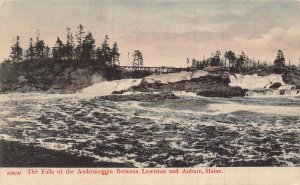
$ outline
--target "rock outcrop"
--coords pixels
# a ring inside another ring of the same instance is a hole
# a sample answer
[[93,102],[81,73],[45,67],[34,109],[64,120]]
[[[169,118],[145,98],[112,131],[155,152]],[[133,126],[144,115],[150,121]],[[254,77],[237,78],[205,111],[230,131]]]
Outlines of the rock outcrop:
[[28,62],[12,63],[2,63],[0,66],[0,93],[21,92],[34,92],[57,93],[73,93],[81,89],[89,86],[102,80],[116,80],[121,78],[121,69],[118,67],[105,66],[97,63],[81,65],[73,63],[49,61],[41,62],[35,61]]
[[[173,80],[166,80],[166,78],[162,81],[160,80],[154,81],[155,78],[146,77],[149,79],[143,79],[140,85],[132,87],[127,91],[151,92],[164,92],[181,91],[194,92],[198,95],[210,97],[226,97],[245,96],[247,89],[243,89],[239,87],[231,87],[228,85],[230,81],[228,73],[223,71],[219,68],[209,68],[207,70],[208,74],[191,77],[186,77],[186,80],[177,81]],[[114,92],[117,94],[121,94],[123,92]]]
[[102,100],[117,101],[132,101],[149,102],[153,102],[160,101],[168,99],[175,99],[179,98],[172,93],[170,92],[163,92],[161,93],[143,93],[139,94],[121,95],[117,95],[113,94],[113,95],[102,96],[94,98],[94,100]]
[[197,95],[209,97],[226,97],[226,98],[230,97],[234,97],[245,96],[247,91],[248,91],[247,89],[243,89],[239,87],[233,87],[222,85],[224,86],[216,85],[218,86],[214,86],[208,89],[205,89],[198,91]]
[[282,84],[280,82],[276,82],[274,83],[268,88],[273,89],[279,89],[277,88],[281,87]]
[[286,71],[286,72],[282,74],[282,78],[285,83],[295,85],[296,87],[296,89],[300,89],[300,71],[294,70],[289,70],[291,71]]
[[57,77],[55,79],[52,86],[49,88],[48,92],[51,93],[73,93],[79,90],[80,89],[87,87],[93,84],[92,76],[96,74],[94,74],[92,69],[87,68],[85,69],[78,69],[73,71],[69,71],[72,69],[66,69],[64,73]]

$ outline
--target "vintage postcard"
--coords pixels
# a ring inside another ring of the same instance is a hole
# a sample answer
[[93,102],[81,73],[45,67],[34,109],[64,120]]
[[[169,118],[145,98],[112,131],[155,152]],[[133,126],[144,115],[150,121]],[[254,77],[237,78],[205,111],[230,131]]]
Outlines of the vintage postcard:
[[277,184],[300,185],[300,0],[227,0],[25,0],[0,0],[0,184],[11,185],[40,184],[45,181],[51,184],[135,184],[258,184],[262,185]]

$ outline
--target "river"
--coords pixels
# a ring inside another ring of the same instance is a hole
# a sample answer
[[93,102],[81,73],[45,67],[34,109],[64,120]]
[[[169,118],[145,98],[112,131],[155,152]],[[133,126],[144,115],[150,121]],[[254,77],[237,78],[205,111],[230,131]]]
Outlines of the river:
[[136,167],[167,167],[238,166],[300,166],[300,96],[260,96],[229,98],[210,98],[198,96],[192,93],[174,92],[181,99],[167,100],[159,102],[136,102],[132,101],[122,102],[102,101],[94,99],[94,95],[88,94],[84,92],[66,95],[29,93],[25,94],[6,94],[0,95],[0,139],[20,142],[49,149],[62,151],[80,156],[91,156],[97,161],[103,161],[119,163],[126,163]]

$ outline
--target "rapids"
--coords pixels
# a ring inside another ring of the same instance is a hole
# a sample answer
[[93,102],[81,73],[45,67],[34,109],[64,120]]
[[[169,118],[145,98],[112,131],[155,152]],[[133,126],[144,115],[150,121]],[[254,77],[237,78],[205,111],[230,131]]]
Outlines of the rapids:
[[[93,98],[100,95],[107,95],[114,91],[124,90],[132,86],[141,83],[141,79],[128,79],[116,81],[97,83],[75,94],[40,94],[36,93],[18,94],[0,94],[0,139],[20,142],[26,145],[39,146],[48,149],[61,151],[79,156],[91,156],[97,161],[128,164],[137,167],[159,167],[242,166],[300,166],[300,113],[300,96],[272,96],[227,98],[210,98],[198,96],[190,92],[173,92],[181,98],[172,100],[166,100],[158,102],[137,102],[133,101],[121,102],[115,102]],[[231,86],[238,86],[254,90],[260,88],[268,89],[272,83],[279,82],[283,85],[280,90],[289,90],[291,86],[284,84],[281,78],[276,75],[266,77],[230,75]]]
[[[259,76],[256,74],[252,75],[248,75],[236,74],[234,75],[230,75],[229,77],[230,81],[229,85],[232,86],[236,86],[240,87],[244,89],[249,89],[248,93],[247,91],[247,96],[275,96],[282,95],[295,96],[300,94],[298,89],[296,90],[294,85],[290,85],[285,83],[282,79],[282,76],[278,74],[272,74],[265,76]],[[275,83],[280,84],[280,87],[276,88],[271,88]]]

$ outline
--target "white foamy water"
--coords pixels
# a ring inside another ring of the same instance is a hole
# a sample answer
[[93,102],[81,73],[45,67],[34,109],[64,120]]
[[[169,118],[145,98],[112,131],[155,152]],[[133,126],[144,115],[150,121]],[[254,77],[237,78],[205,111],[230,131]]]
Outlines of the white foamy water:
[[209,108],[215,111],[214,113],[215,115],[220,114],[228,114],[233,112],[242,111],[246,111],[271,115],[275,115],[294,116],[298,116],[300,113],[300,108],[298,107],[279,106],[259,105],[246,105],[238,103],[234,103],[229,101],[228,102],[220,104],[210,104]]
[[130,87],[137,86],[140,84],[142,79],[121,79],[123,80],[106,81],[98,83],[95,84],[89,87],[82,89],[79,93],[84,96],[100,96],[109,95],[114,91],[119,91],[129,89]]
[[[62,151],[73,154],[93,157],[99,161],[131,164],[136,167],[173,167],[182,164],[189,166],[254,166],[260,163],[267,166],[296,166],[300,156],[298,149],[299,145],[297,138],[300,133],[299,118],[300,99],[286,98],[287,97],[266,99],[246,98],[207,98],[196,96],[192,93],[175,92],[181,99],[150,103],[132,102],[119,102],[101,101],[81,96],[54,95],[55,98],[47,98],[43,95],[28,96],[10,95],[10,100],[0,102],[0,126],[0,138],[2,139],[40,146],[48,149]],[[273,151],[277,152],[274,159],[269,156]],[[273,148],[274,142],[279,149]]]
[[279,89],[290,89],[295,86],[291,85],[289,85],[283,82],[282,77],[281,75],[277,74],[272,74],[265,76],[259,76],[256,74],[252,75],[248,75],[236,74],[234,75],[230,75],[230,81],[229,85],[232,86],[238,86],[242,88],[251,90],[260,89],[269,89],[269,87],[273,84],[277,82],[281,84],[281,88],[280,86]]
[[[264,96],[277,96],[281,95],[290,96],[298,96],[300,95],[300,91],[295,89],[295,85],[286,84],[283,80],[281,75],[277,74],[272,74],[265,76],[259,76],[256,74],[252,75],[248,75],[237,74],[233,75],[230,75],[230,81],[229,85],[233,87],[233,86],[237,86],[242,88],[245,89],[249,89],[249,90],[246,94],[246,96],[257,96],[255,97]],[[270,87],[275,83],[279,83],[281,84],[279,88],[275,89],[270,89]]]
[[[185,80],[189,80],[203,76],[207,76],[208,72],[200,70],[199,71],[189,72],[183,71],[179,73],[172,73],[156,75],[151,75],[142,79],[126,79],[110,81],[104,81],[100,82],[88,87],[81,90],[76,94],[78,94],[82,95],[84,97],[99,96],[110,95],[113,91],[117,91],[126,90],[134,86],[136,86],[140,85],[141,81],[144,80],[148,83],[153,83],[158,82],[166,84],[167,83],[176,82]],[[131,94],[131,92],[130,92],[126,94]]]
[[[15,141],[73,154],[93,157],[95,160],[102,161],[129,164],[136,167],[221,166],[299,166],[300,154],[299,150],[300,118],[300,97],[293,96],[294,90],[288,90],[290,96],[280,96],[276,97],[269,95],[263,97],[215,98],[200,97],[190,92],[174,92],[180,99],[155,102],[113,102],[94,99],[95,96],[108,95],[115,91],[125,90],[141,83],[141,79],[126,79],[122,80],[99,82],[75,94],[66,95],[54,94],[16,94],[0,95],[0,139]],[[258,84],[249,84],[253,88],[260,88],[266,84],[281,82],[279,76],[260,79],[260,77],[240,77],[235,78],[232,84],[244,86],[247,80],[257,78]],[[181,73],[182,77],[174,78],[173,74],[151,77],[152,82],[158,80],[168,83],[201,76],[206,74],[200,71],[199,73]]]
[[0,94],[0,102],[4,102],[14,100],[25,100],[29,101],[40,100],[42,101],[43,100],[47,101],[51,99],[57,99],[64,98],[75,97],[79,95],[73,94],[55,94],[37,93],[12,93],[10,94]]
[[179,73],[172,73],[156,75],[151,75],[147,77],[145,77],[145,81],[149,83],[152,83],[159,82],[163,84],[165,84],[177,82],[186,80],[190,80],[195,78],[199,78],[199,77],[208,75],[208,72],[202,70],[198,70],[198,71],[191,72],[183,71]]

